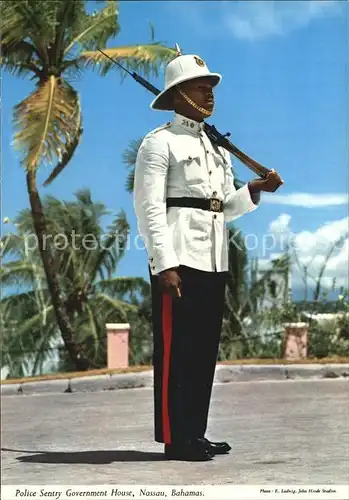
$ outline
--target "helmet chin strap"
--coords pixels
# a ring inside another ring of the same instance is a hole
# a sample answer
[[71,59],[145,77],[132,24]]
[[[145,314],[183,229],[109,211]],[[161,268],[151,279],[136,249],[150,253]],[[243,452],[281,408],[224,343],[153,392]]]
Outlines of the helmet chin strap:
[[180,89],[178,87],[178,91],[186,101],[186,102],[206,116],[211,116],[212,112],[198,105],[186,94]]

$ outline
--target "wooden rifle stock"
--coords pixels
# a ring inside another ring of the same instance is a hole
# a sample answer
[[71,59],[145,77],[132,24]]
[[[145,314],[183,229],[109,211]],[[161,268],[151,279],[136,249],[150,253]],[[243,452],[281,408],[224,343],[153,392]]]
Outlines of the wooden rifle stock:
[[266,178],[270,171],[270,170],[265,167],[256,161],[240,150],[227,139],[226,136],[231,134],[227,134],[224,136],[218,132],[216,128],[212,125],[205,123],[204,129],[206,133],[212,142],[218,145],[223,147],[236,157],[244,164],[250,169],[262,178]]

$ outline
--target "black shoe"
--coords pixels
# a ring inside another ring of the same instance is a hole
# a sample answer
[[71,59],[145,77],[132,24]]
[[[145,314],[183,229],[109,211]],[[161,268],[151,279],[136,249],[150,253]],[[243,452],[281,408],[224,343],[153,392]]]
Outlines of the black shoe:
[[205,438],[202,438],[202,441],[205,442],[207,450],[208,450],[211,455],[227,454],[232,449],[230,445],[226,442],[212,442]]
[[197,441],[191,441],[184,444],[165,444],[165,457],[170,460],[195,461],[207,461],[212,459],[214,455],[208,450],[204,443],[196,440]]

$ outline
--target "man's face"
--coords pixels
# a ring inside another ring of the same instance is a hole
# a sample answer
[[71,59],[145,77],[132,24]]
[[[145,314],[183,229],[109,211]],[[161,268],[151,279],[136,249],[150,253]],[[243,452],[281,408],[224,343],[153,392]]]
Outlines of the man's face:
[[[203,78],[198,78],[185,82],[179,85],[179,87],[194,103],[208,111],[211,114],[214,108],[214,102],[213,87],[211,78],[207,77],[201,77]],[[188,103],[184,99],[179,93],[178,98],[182,101],[181,108],[187,111],[192,114],[197,114],[197,118],[204,116],[200,111],[194,108]]]

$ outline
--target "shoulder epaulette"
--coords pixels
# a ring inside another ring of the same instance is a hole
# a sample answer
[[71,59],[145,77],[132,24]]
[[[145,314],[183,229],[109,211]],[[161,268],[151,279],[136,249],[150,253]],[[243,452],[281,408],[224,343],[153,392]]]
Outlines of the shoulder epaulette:
[[173,122],[167,122],[167,123],[160,126],[150,132],[149,135],[155,134],[156,133],[160,131],[171,127],[172,123]]

